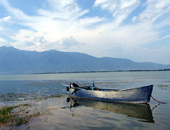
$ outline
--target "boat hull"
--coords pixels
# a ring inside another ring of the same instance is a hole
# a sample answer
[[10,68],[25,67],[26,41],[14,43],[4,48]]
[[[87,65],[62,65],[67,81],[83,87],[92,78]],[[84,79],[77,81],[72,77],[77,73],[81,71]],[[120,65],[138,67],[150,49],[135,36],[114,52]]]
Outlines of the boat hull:
[[72,97],[77,98],[81,98],[95,100],[110,102],[121,102],[138,103],[148,103],[150,100],[153,88],[153,85],[149,85],[151,86],[146,86],[138,88],[134,88],[121,90],[107,89],[93,90],[95,91],[90,90],[80,89],[75,90],[75,88],[70,88],[69,91],[69,96]]

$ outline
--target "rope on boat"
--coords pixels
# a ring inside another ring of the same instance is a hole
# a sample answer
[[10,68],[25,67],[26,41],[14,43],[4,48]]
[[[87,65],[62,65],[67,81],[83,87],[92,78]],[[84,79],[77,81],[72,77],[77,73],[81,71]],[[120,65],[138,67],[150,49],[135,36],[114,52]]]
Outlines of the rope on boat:
[[157,102],[161,104],[166,104],[166,102],[163,102],[159,101],[156,99],[151,95],[152,99]]
[[159,104],[155,106],[151,109],[152,111],[160,105],[160,102]]

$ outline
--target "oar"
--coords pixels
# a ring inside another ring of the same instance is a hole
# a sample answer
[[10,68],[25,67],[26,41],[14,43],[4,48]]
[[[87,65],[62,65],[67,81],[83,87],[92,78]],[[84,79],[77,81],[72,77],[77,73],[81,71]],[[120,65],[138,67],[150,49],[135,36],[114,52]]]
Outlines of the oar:
[[69,91],[70,85],[65,84],[61,84],[66,87],[66,91]]
[[70,87],[70,85],[65,84],[61,84],[66,87]]
[[[81,90],[86,88],[75,87],[72,87],[70,88],[76,89],[80,89]],[[65,84],[61,84],[66,87],[70,87],[70,85]]]
[[[75,90],[71,93],[74,94],[76,91],[81,90],[86,88],[73,87],[70,88],[73,88]],[[63,84],[61,85],[65,86],[67,91],[69,91],[70,87],[70,86],[71,85]]]

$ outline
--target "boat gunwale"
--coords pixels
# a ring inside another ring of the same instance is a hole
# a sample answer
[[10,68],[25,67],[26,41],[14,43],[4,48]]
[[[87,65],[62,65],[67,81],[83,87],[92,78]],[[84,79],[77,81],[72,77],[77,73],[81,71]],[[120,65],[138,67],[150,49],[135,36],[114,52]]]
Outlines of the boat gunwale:
[[140,89],[149,87],[153,87],[153,85],[146,85],[148,86],[137,87],[133,88],[121,89],[105,89],[93,90],[89,89],[91,90],[87,89],[86,89],[82,87],[74,88],[69,88],[72,89],[76,89],[86,91],[93,91],[97,92],[95,91],[104,92],[110,92],[123,91],[127,91],[136,89]]

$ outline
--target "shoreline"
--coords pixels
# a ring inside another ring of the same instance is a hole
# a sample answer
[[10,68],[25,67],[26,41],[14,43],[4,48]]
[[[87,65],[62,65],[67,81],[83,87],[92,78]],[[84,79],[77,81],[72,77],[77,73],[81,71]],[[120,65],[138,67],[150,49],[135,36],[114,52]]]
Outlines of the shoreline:
[[97,73],[112,72],[144,72],[159,71],[170,71],[170,69],[158,69],[154,70],[148,69],[144,69],[146,70],[112,70],[108,71],[110,70],[106,71],[66,71],[62,72],[64,71],[58,72],[44,72],[30,73],[0,73],[0,75],[3,75],[1,76],[6,75],[29,75],[32,74],[32,75],[36,74],[34,75],[39,74],[67,74],[82,73]]
[[65,72],[49,72],[35,73],[30,73],[33,74],[62,74],[67,73],[65,74],[70,73],[96,73],[109,72],[140,72],[153,71],[170,71],[170,69],[159,69],[157,70],[120,70],[106,71],[79,71]]

